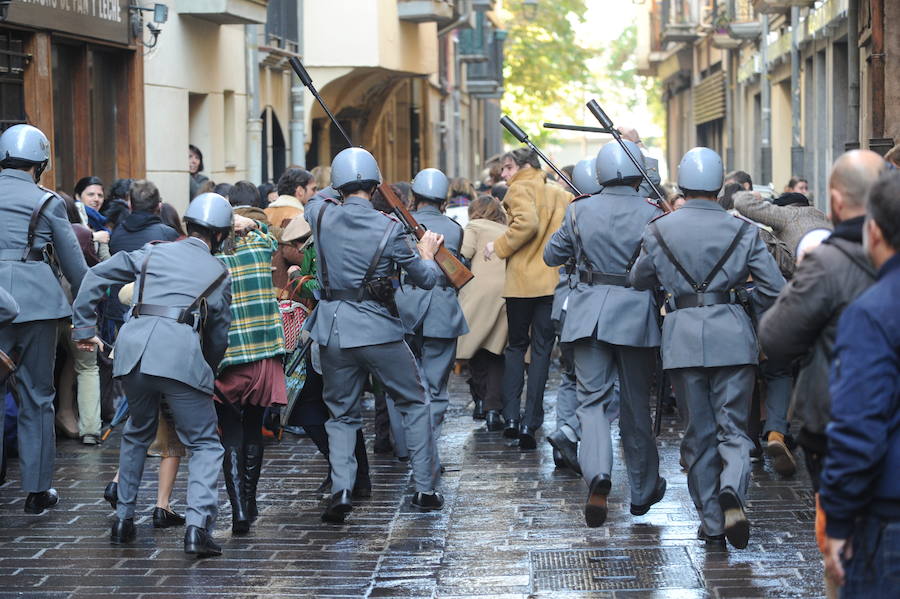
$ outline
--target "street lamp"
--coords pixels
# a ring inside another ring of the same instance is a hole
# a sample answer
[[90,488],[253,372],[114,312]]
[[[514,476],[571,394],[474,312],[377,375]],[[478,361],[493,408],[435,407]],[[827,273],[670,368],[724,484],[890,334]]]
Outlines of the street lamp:
[[523,5],[523,14],[527,20],[532,21],[536,18],[539,2],[539,0],[523,0],[522,7]]
[[[133,37],[138,38],[138,42],[148,48],[156,47],[157,39],[162,30],[159,26],[165,23],[168,18],[168,6],[161,3],[154,3],[153,8],[148,8],[136,5],[133,5],[129,7],[132,12],[132,20],[131,24]],[[152,41],[148,44],[141,39],[142,12],[153,12],[153,22],[148,22],[147,27],[152,37]]]

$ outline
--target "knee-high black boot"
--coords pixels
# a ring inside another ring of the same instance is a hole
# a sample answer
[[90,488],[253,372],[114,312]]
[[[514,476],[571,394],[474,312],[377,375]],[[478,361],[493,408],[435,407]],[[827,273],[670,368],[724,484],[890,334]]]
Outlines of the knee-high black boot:
[[257,488],[259,479],[261,475],[261,470],[263,458],[263,444],[245,444],[244,449],[244,465],[242,483],[246,509],[246,516],[250,524],[255,522],[258,516],[257,495]]
[[356,478],[352,494],[354,497],[363,498],[371,497],[372,491],[372,487],[369,472],[369,466],[366,449],[364,436],[361,429],[357,431],[356,442],[354,452],[357,463],[357,469]]
[[232,446],[226,446],[223,458],[223,467],[226,489],[232,508],[232,530],[234,534],[244,534],[248,532],[250,527],[250,520],[247,513],[247,496],[242,474],[246,472],[246,461],[239,448]]
[[[317,448],[327,461],[329,460],[329,446],[328,436],[325,425],[303,425],[304,429],[315,444]],[[329,461],[329,467],[327,475],[325,479],[316,491],[318,493],[323,493],[330,490],[331,486],[331,470]]]

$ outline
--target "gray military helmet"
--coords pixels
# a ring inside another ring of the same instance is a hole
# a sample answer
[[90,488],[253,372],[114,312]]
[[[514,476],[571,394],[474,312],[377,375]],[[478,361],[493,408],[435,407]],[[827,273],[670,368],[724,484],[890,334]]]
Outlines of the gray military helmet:
[[596,165],[596,158],[587,158],[579,161],[574,167],[572,174],[573,183],[580,193],[588,195],[592,195],[600,192],[601,186],[597,178]]
[[703,191],[716,193],[722,188],[724,177],[724,169],[722,160],[719,154],[710,148],[702,147],[695,147],[687,152],[682,159],[678,168],[678,186],[683,190]]
[[208,192],[199,195],[192,200],[184,215],[184,221],[217,231],[229,231],[233,225],[233,210],[228,200],[216,193]]
[[373,155],[364,149],[356,147],[352,147],[343,150],[335,156],[331,166],[331,179],[332,187],[339,190],[348,184],[367,182],[381,184],[381,175],[377,163]]
[[449,189],[449,181],[445,174],[436,168],[426,168],[419,172],[415,177],[412,184],[412,192],[425,198],[441,202],[446,200]]
[[[603,146],[597,155],[595,167],[599,184],[604,186],[622,184],[642,177],[640,171],[629,158],[618,142],[612,141]],[[644,165],[643,155],[637,144],[626,140],[622,140],[625,145],[642,166]]]
[[19,124],[9,128],[0,135],[0,162],[8,158],[21,160],[37,164],[47,163],[50,159],[50,142],[44,133],[33,125]]

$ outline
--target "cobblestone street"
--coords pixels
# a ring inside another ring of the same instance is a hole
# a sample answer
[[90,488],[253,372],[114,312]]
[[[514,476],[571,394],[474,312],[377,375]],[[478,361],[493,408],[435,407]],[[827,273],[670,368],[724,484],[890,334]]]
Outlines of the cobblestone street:
[[[586,529],[582,518],[585,484],[570,473],[555,470],[549,445],[540,438],[538,451],[525,452],[473,420],[465,380],[454,375],[452,404],[442,441],[446,506],[441,513],[420,513],[410,507],[409,469],[389,456],[372,456],[374,497],[357,503],[345,526],[325,525],[319,519],[324,504],[314,491],[326,474],[326,464],[309,439],[290,436],[267,449],[259,496],[261,517],[247,537],[231,538],[228,501],[223,489],[217,538],[224,544],[224,557],[197,561],[183,554],[181,529],[153,530],[150,520],[158,460],[149,457],[141,494],[137,544],[130,548],[113,547],[107,542],[112,512],[102,498],[103,488],[117,468],[118,434],[99,449],[64,440],[59,442],[55,485],[60,493],[60,505],[40,516],[25,516],[16,463],[11,464],[10,481],[0,489],[0,597],[88,599],[222,597],[438,597],[445,598],[606,597],[652,598],[822,597],[822,566],[813,538],[812,495],[805,474],[783,481],[766,465],[756,464],[748,498],[753,537],[747,550],[708,549],[695,538],[698,524],[678,462],[679,425],[676,417],[667,418],[660,441],[662,473],[668,480],[667,498],[643,517],[630,516],[623,461],[617,454],[609,520],[604,528]],[[184,462],[174,497],[176,510],[183,513],[186,467]],[[553,391],[549,391],[544,431],[553,430]],[[371,417],[371,396],[366,404]]]

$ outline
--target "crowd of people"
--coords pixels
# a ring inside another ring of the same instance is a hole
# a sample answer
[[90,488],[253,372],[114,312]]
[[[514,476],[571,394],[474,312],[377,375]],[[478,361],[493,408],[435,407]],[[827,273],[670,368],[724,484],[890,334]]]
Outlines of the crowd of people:
[[[360,148],[345,149],[325,168],[289,167],[275,184],[216,184],[203,175],[203,153],[190,145],[190,202],[182,220],[150,181],[80,179],[71,196],[36,185],[49,157],[49,142],[38,129],[20,124],[0,136],[0,289],[0,356],[18,407],[18,451],[26,513],[37,514],[59,502],[53,479],[54,428],[91,446],[101,443],[110,426],[123,422],[119,471],[102,494],[117,512],[109,538],[114,545],[134,542],[138,490],[147,453],[162,457],[153,526],[185,526],[184,551],[205,557],[222,554],[213,537],[220,473],[230,502],[233,535],[246,534],[264,508],[256,503],[267,435],[305,434],[329,462],[323,522],[343,524],[356,503],[372,494],[360,401],[366,389],[376,397],[375,450],[410,463],[416,509],[442,509],[440,435],[449,400],[448,379],[457,361],[467,368],[475,418],[529,452],[542,436],[552,447],[555,464],[581,475],[586,485],[585,525],[604,526],[613,469],[612,422],[618,419],[633,516],[645,514],[666,495],[654,430],[662,413],[676,405],[685,427],[680,456],[700,524],[697,539],[711,545],[745,548],[752,532],[745,508],[753,461],[767,456],[780,476],[794,476],[800,447],[817,496],[817,534],[825,559],[829,592],[842,585],[844,596],[877,596],[896,567],[887,555],[900,536],[900,488],[892,474],[900,464],[900,325],[894,310],[900,260],[900,174],[891,163],[867,149],[848,152],[835,161],[828,180],[829,216],[811,204],[807,180],[795,176],[780,196],[767,199],[743,170],[726,173],[717,152],[696,147],[683,156],[674,184],[664,186],[635,129],[564,171],[572,182],[545,172],[533,151],[518,148],[491,159],[477,184],[426,167],[409,182],[383,183],[375,157]],[[544,431],[544,393],[556,346],[561,373],[555,431]],[[170,506],[180,460],[190,454],[186,515]],[[461,287],[442,252],[446,250],[475,276]],[[422,227],[414,237],[399,217],[397,201]],[[56,353],[65,356],[55,379]]]

